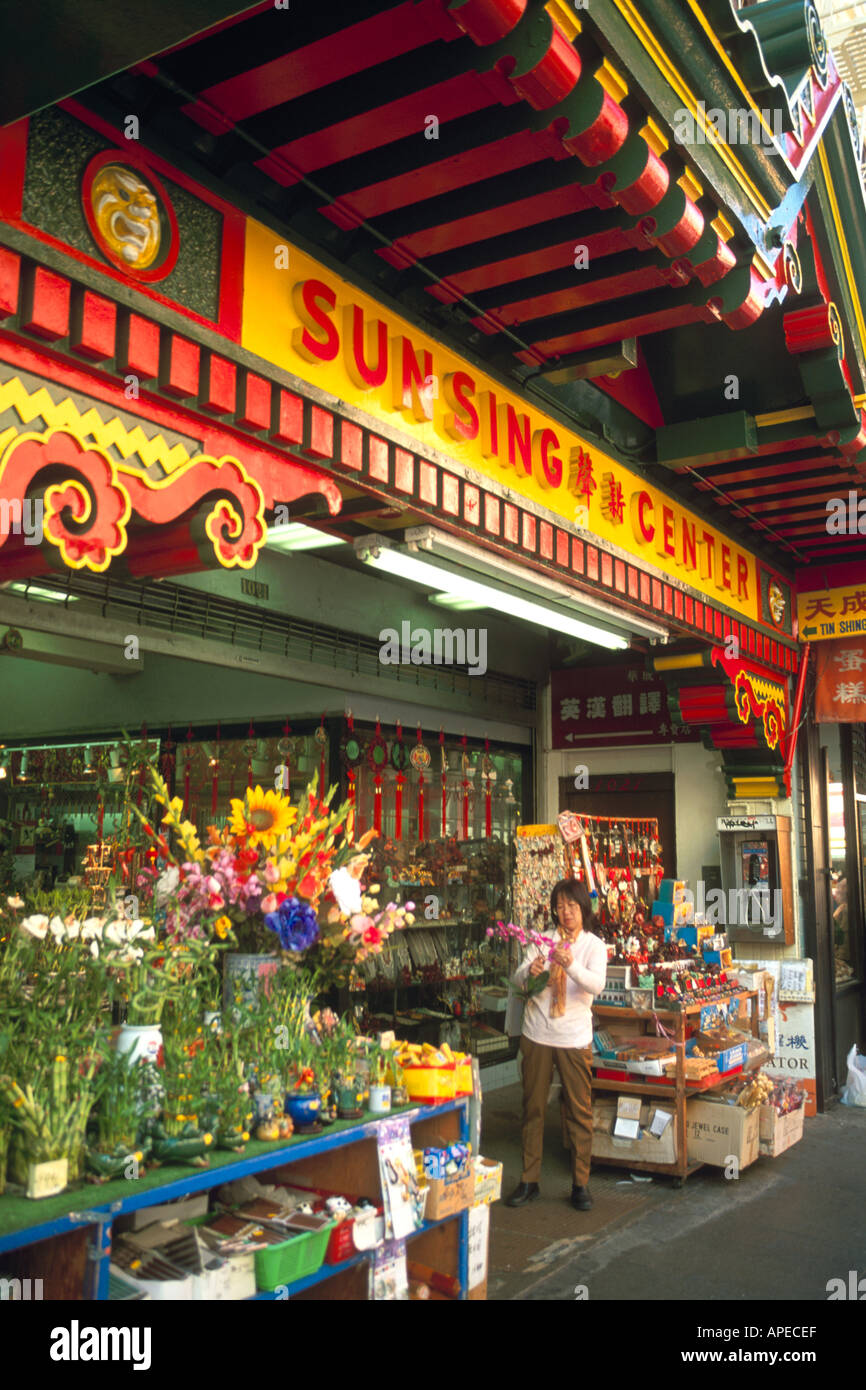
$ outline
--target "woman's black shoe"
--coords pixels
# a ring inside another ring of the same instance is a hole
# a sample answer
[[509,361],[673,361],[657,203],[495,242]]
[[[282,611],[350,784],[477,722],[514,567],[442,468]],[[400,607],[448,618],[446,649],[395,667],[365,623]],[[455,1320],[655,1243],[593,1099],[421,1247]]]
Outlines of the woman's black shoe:
[[574,1185],[572,1189],[571,1200],[572,1206],[579,1210],[583,1211],[591,1209],[593,1205],[593,1201],[589,1191],[588,1187]]
[[521,1182],[510,1196],[506,1200],[505,1205],[509,1207],[520,1207],[537,1198],[540,1194],[539,1185],[536,1183],[531,1183]]

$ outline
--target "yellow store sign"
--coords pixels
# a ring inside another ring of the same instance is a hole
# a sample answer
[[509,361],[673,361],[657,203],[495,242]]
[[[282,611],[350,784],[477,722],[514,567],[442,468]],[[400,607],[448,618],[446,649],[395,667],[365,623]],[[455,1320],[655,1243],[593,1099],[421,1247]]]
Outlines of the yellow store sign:
[[797,596],[799,633],[801,640],[824,641],[857,635],[866,635],[866,583],[812,592],[801,593]]
[[414,437],[419,451],[437,450],[549,510],[568,524],[577,524],[716,601],[737,609],[744,618],[760,618],[756,558],[627,468],[299,250],[286,248],[268,227],[247,220],[242,344],[251,352],[392,427],[397,426]]

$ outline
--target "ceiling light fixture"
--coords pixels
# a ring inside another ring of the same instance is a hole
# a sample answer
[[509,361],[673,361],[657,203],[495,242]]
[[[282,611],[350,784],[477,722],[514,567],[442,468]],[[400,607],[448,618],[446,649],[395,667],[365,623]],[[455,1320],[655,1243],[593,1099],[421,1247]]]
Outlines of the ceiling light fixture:
[[355,541],[355,552],[362,561],[383,572],[447,594],[456,599],[469,600],[479,607],[501,611],[548,630],[564,633],[611,650],[625,650],[630,645],[626,637],[580,619],[561,608],[527,598],[513,589],[500,588],[494,585],[394,547],[382,536],[369,536]]
[[291,552],[321,549],[346,544],[342,539],[301,523],[287,523],[283,525],[268,527],[266,547]]

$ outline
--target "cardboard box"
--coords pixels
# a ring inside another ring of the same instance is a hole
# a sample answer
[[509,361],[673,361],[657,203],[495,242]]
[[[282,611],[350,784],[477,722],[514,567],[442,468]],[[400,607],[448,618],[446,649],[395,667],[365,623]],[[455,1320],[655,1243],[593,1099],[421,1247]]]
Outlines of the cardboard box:
[[[671,1104],[659,1104],[649,1101],[640,1105],[640,1133],[636,1139],[622,1139],[614,1136],[613,1130],[617,1120],[617,1106],[615,1100],[599,1099],[593,1102],[593,1124],[592,1157],[600,1159],[609,1158],[651,1163],[672,1164],[676,1163],[676,1120]],[[672,1115],[660,1138],[648,1133],[653,1116],[657,1110]]]
[[503,1169],[503,1163],[488,1159],[478,1155],[475,1160],[475,1176],[474,1199],[473,1205],[488,1204],[499,1199],[501,1192]]
[[120,1215],[115,1224],[118,1230],[137,1231],[155,1223],[172,1221],[185,1222],[193,1218],[206,1215],[209,1209],[209,1193],[205,1191],[167,1203],[161,1204]]
[[468,1164],[460,1174],[452,1178],[430,1179],[425,1214],[425,1220],[436,1221],[448,1217],[472,1206],[474,1198],[475,1176],[473,1165]]
[[760,1153],[764,1156],[777,1157],[802,1138],[804,1129],[805,1107],[784,1115],[779,1115],[773,1106],[760,1106],[759,1114]]
[[695,1098],[687,1102],[687,1148],[689,1161],[698,1161],[724,1168],[735,1158],[741,1170],[759,1158],[759,1118],[757,1109],[749,1113],[741,1107]]
[[481,1283],[468,1289],[467,1296],[468,1300],[474,1301],[483,1300],[487,1301],[487,1279],[485,1278]]

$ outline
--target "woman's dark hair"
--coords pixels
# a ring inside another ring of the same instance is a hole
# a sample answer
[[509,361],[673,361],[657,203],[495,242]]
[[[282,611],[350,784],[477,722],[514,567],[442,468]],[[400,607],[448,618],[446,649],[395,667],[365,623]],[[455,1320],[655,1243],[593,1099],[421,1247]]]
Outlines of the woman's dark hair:
[[556,902],[560,895],[566,897],[580,907],[582,916],[582,929],[597,932],[599,924],[592,905],[590,894],[585,881],[573,879],[564,879],[556,883],[551,892],[550,905],[550,914],[552,922],[556,928],[560,925],[556,908]]

